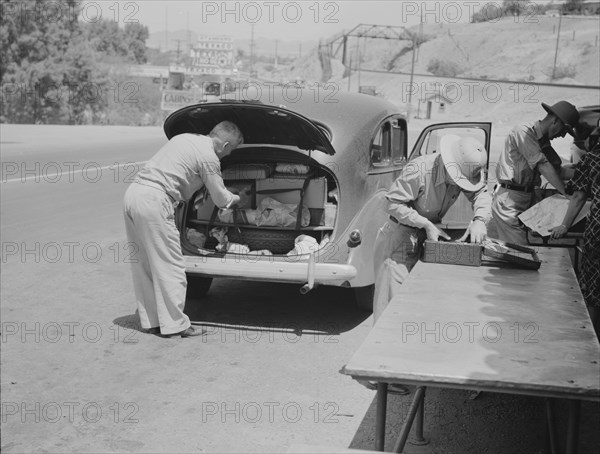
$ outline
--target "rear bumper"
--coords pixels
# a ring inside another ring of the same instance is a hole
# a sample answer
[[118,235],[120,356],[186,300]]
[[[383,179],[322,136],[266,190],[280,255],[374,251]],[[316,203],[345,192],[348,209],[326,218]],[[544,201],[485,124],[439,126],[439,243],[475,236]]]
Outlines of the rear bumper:
[[184,256],[186,264],[186,273],[209,277],[218,277],[277,282],[298,283],[310,283],[328,285],[339,285],[344,281],[352,280],[357,274],[356,267],[347,264],[321,263],[315,262],[313,257],[301,260],[296,257],[262,257],[258,259],[254,257],[237,256],[215,257],[193,256]]

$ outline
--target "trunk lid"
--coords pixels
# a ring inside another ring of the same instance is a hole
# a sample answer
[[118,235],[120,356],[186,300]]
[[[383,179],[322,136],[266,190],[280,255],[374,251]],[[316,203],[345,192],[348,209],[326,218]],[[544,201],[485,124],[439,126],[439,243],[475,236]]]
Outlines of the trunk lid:
[[217,123],[228,120],[236,124],[242,130],[245,145],[271,145],[294,146],[300,149],[309,151],[316,150],[331,155],[335,153],[325,128],[297,113],[281,107],[256,103],[224,101],[224,102],[199,104],[183,108],[173,113],[165,120],[164,129],[165,133],[169,139],[179,134],[188,133],[207,135]]

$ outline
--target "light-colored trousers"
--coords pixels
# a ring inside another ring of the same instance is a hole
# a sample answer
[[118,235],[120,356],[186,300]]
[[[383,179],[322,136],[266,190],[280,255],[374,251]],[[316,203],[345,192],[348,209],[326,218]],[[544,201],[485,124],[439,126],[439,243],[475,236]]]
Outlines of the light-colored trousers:
[[161,334],[174,334],[187,329],[191,324],[188,316],[183,313],[185,302],[187,284],[184,259],[181,250],[179,232],[175,224],[173,200],[162,190],[136,183],[132,183],[127,190],[124,199],[124,216],[128,241],[134,246],[131,267],[138,312],[142,329],[160,327]]
[[420,257],[422,246],[426,236],[425,231],[388,220],[379,230],[376,238],[374,250],[375,282],[375,287],[373,308],[374,324],[393,297],[399,293],[402,284]]
[[492,206],[492,214],[497,230],[497,238],[503,241],[517,244],[528,245],[527,232],[519,222],[518,216],[532,206],[534,193],[526,193],[521,191],[509,190],[505,188],[499,187],[494,195]]

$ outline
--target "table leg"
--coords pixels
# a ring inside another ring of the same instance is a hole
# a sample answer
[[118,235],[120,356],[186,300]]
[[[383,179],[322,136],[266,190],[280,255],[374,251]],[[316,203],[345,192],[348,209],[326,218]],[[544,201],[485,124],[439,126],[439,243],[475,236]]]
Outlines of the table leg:
[[425,392],[427,390],[424,388],[422,400],[420,405],[418,406],[416,418],[415,438],[409,443],[415,445],[425,445],[429,443],[429,440],[425,439],[423,435],[424,419]]
[[549,398],[545,398],[546,412],[546,425],[548,433],[548,440],[550,452],[552,454],[557,454],[557,448],[556,431],[554,422],[553,401]]
[[571,399],[568,403],[568,426],[567,437],[566,454],[576,454],[578,449],[579,422],[580,418],[580,407],[581,403],[580,400],[575,399]]
[[384,451],[385,439],[386,414],[387,408],[387,399],[388,383],[378,382],[377,385],[377,399],[376,424],[375,451]]
[[419,406],[424,405],[423,399],[426,387],[417,387],[413,400],[409,408],[408,413],[402,427],[400,434],[396,443],[394,447],[393,452],[397,453],[401,453],[403,450],[415,417],[416,417]]

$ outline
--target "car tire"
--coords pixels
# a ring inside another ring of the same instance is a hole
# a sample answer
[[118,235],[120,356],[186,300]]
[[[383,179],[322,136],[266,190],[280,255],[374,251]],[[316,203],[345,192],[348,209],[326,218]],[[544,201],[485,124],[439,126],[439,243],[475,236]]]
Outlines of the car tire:
[[203,296],[207,294],[209,290],[213,280],[213,278],[202,277],[200,276],[187,275],[187,291],[188,295],[196,297]]
[[354,288],[354,294],[356,306],[361,309],[372,312],[373,308],[374,292],[374,284],[368,286],[362,287],[358,287]]

